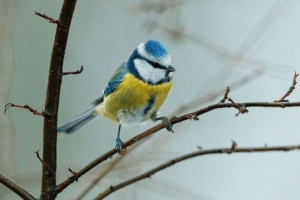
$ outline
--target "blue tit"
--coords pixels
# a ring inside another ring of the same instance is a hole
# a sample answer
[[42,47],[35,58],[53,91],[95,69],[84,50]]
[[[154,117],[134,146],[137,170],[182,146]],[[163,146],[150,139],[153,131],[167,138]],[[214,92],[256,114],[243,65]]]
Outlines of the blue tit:
[[58,127],[58,132],[72,133],[97,116],[103,116],[119,124],[116,142],[116,149],[120,154],[123,144],[120,138],[121,124],[138,124],[147,120],[150,119],[154,122],[161,119],[165,125],[167,130],[173,132],[171,122],[165,117],[157,117],[157,112],[170,92],[172,85],[172,72],[176,71],[171,65],[171,56],[165,47],[159,42],[155,40],[149,40],[138,45],[126,62],[121,65],[115,72],[104,91],[103,96],[95,101],[94,102],[94,107],[68,122]]

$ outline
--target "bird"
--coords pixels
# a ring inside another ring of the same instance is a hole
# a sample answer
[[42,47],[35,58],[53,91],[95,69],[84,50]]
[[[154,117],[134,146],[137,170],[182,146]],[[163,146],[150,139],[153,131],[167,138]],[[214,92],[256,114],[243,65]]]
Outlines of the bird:
[[168,95],[172,87],[172,72],[176,71],[174,67],[171,64],[171,55],[163,45],[158,40],[147,40],[137,46],[129,57],[114,73],[103,92],[102,96],[93,102],[93,107],[77,117],[58,127],[56,131],[71,134],[93,119],[99,116],[105,117],[118,124],[118,129],[116,141],[116,149],[119,154],[123,149],[123,143],[120,137],[121,127],[124,124],[140,124],[147,120],[151,119],[154,122],[160,120],[164,123],[167,130],[173,133],[172,124],[166,116],[158,117],[158,110],[164,102]]

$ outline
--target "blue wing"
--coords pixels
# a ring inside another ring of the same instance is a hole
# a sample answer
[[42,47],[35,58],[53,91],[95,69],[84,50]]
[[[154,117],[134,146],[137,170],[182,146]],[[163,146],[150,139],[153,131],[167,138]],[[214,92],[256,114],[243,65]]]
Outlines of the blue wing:
[[122,81],[124,77],[128,72],[128,70],[126,66],[126,63],[123,63],[115,72],[111,79],[110,80],[108,84],[108,85],[104,91],[104,96],[107,96],[115,91],[115,89],[119,86]]

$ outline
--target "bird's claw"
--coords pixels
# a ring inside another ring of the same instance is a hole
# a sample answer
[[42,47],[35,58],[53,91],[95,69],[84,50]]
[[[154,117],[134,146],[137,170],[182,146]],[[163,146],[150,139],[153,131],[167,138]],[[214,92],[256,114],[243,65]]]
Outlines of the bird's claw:
[[164,123],[166,128],[169,132],[173,132],[174,133],[173,129],[172,128],[173,126],[168,118],[164,116],[164,117],[161,118],[162,122]]
[[116,141],[116,147],[115,148],[119,154],[122,152],[123,148],[123,143],[121,139],[119,138],[117,138]]

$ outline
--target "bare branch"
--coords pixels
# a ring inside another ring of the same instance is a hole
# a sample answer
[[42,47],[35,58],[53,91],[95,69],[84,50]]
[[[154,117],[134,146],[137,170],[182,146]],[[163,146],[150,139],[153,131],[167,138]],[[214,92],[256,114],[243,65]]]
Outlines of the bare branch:
[[248,113],[248,110],[247,110],[245,105],[243,104],[240,105],[235,103],[230,97],[228,100],[228,101],[232,102],[233,106],[238,109],[239,112],[235,115],[238,116],[240,114]]
[[184,155],[180,157],[175,158],[148,171],[140,175],[135,177],[116,185],[110,187],[102,193],[99,194],[95,199],[95,200],[99,200],[122,188],[139,181],[150,177],[156,173],[182,161],[199,156],[202,156],[212,154],[221,154],[242,153],[247,153],[264,152],[285,151],[283,152],[294,150],[298,150],[300,149],[300,145],[296,145],[294,146],[287,146],[269,147],[265,147],[243,148],[225,148],[217,149],[201,150]]
[[69,165],[68,171],[74,176],[72,176],[75,180],[77,183],[78,179],[77,175],[78,173],[74,171],[70,168],[70,167]]
[[28,200],[36,200],[36,198],[35,198],[27,191],[19,185],[3,175],[3,174],[0,173],[0,183],[1,183],[13,191],[23,199]]
[[[108,164],[108,166],[103,170],[101,170],[101,173],[87,186],[76,199],[77,200],[82,200],[88,193],[89,192],[100,182],[100,180],[112,171],[117,164],[124,158],[126,157],[124,156],[120,156],[118,157]],[[145,140],[141,142],[129,149],[128,153],[133,151],[134,150],[144,142]]]
[[41,17],[49,21],[49,23],[53,23],[59,25],[60,25],[58,20],[54,19],[50,17],[44,13],[45,14],[38,13],[40,12],[35,12],[36,15]]
[[[62,76],[64,59],[70,27],[71,23],[77,0],[64,0],[60,13],[59,20],[59,24],[56,29],[55,39],[54,39],[49,70],[47,89],[45,101],[45,112],[51,116],[44,118],[43,136],[43,160],[47,165],[47,167],[43,165],[42,181],[41,194],[40,198],[52,200],[56,198],[57,193],[55,191],[56,182],[57,154],[57,120],[59,103],[59,99],[62,80]],[[49,172],[48,167],[53,172],[54,176],[50,176],[46,173]]]
[[219,102],[221,103],[225,103],[226,99],[228,99],[228,95],[230,91],[230,87],[228,86],[226,89],[223,99]]
[[296,83],[297,84],[296,80],[299,74],[296,73],[296,70],[293,78],[292,85],[286,93],[281,99],[273,101],[276,102],[287,102],[289,101],[284,99],[291,94],[295,88]]
[[[238,106],[244,107],[243,109],[247,107],[275,107],[279,108],[292,107],[300,107],[300,102],[280,102],[282,103],[274,102],[247,102],[243,103],[235,103],[235,105],[231,103],[227,103],[221,104],[219,103],[211,105],[197,111],[191,113],[185,114],[179,117],[171,117],[170,121],[172,125],[191,119],[191,116],[196,117],[216,109],[225,108],[232,108]],[[77,179],[83,175],[99,164],[107,160],[117,153],[116,149],[114,148],[112,149],[96,159],[79,171],[77,173]],[[165,124],[161,123],[134,137],[123,144],[123,148],[127,148],[132,145],[149,136],[165,128]],[[56,189],[56,193],[60,193],[67,187],[75,181],[75,176],[72,176],[58,185],[57,185]]]
[[39,151],[41,150],[39,150],[35,152],[37,157],[44,167],[45,166],[48,170],[48,172],[46,172],[48,176],[54,176],[54,173],[53,172],[49,167],[41,158],[39,155]]
[[81,70],[67,72],[63,72],[62,75],[67,75],[74,74],[72,75],[79,74],[83,71],[83,64],[80,69]]
[[40,112],[26,104],[22,105],[12,104],[14,103],[9,103],[5,105],[4,114],[5,115],[7,110],[11,107],[14,107],[27,109],[35,115],[41,116],[45,116],[43,117],[48,116],[49,118],[49,115],[44,112],[45,111]]

